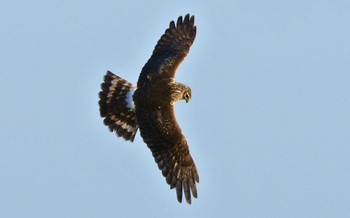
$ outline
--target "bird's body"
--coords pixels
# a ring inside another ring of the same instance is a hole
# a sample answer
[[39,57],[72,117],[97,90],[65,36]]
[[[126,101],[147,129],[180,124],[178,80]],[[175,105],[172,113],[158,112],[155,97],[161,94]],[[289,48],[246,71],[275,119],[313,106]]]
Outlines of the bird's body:
[[194,197],[197,197],[196,182],[199,182],[198,172],[189,151],[187,142],[175,118],[174,107],[175,102],[182,99],[188,102],[191,97],[191,89],[187,86],[180,83],[176,82],[174,78],[176,69],[188,53],[189,49],[193,42],[196,34],[196,28],[194,25],[194,16],[186,15],[183,20],[180,16],[175,24],[173,20],[163,35],[156,45],[152,55],[141,71],[136,87],[127,81],[119,77],[108,71],[101,86],[102,90],[99,94],[100,113],[109,129],[116,132],[118,136],[122,137],[127,140],[133,141],[137,130],[140,129],[141,136],[151,151],[155,160],[171,188],[176,187],[178,201],[182,202],[182,195],[184,192],[187,203],[191,203],[191,192]]

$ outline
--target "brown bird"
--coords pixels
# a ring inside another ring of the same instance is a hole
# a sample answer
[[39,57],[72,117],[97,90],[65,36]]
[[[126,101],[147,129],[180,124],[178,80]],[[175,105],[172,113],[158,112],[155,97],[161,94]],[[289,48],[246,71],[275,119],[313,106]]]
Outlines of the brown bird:
[[191,192],[193,197],[197,198],[196,182],[199,183],[199,176],[194,162],[190,154],[187,142],[175,118],[174,107],[175,102],[182,99],[188,102],[191,98],[191,89],[186,85],[176,82],[174,78],[176,70],[179,65],[187,55],[196,35],[196,26],[194,26],[194,16],[187,15],[183,18],[181,15],[176,22],[171,21],[169,27],[161,37],[155,47],[151,57],[144,66],[140,74],[136,88],[129,82],[119,77],[108,71],[104,77],[104,81],[101,85],[102,90],[99,94],[100,115],[104,118],[104,124],[108,127],[110,131],[115,131],[117,135],[133,142],[136,132],[139,127],[141,136],[151,151],[156,162],[171,189],[176,187],[177,198],[179,202],[182,202],[182,196],[184,192],[187,203],[191,204]]

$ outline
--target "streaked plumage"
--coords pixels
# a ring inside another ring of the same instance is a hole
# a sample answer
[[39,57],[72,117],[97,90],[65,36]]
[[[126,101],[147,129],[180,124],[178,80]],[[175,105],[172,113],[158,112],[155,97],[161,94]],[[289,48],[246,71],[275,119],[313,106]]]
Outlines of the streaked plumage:
[[111,131],[115,131],[117,135],[127,140],[133,141],[138,128],[139,129],[143,140],[152,152],[154,158],[167,182],[171,188],[176,188],[178,202],[182,202],[183,192],[188,203],[191,204],[191,192],[194,197],[197,197],[196,182],[199,183],[199,176],[194,162],[189,152],[188,144],[176,120],[173,106],[176,101],[183,99],[188,102],[191,97],[191,89],[187,86],[176,82],[174,78],[176,70],[179,65],[187,55],[196,35],[196,28],[194,25],[194,17],[187,14],[183,19],[181,15],[176,22],[172,21],[168,28],[157,43],[151,57],[141,71],[136,88],[132,84],[108,71],[101,86],[102,91],[99,94],[100,99],[99,103],[101,116],[104,117],[104,123]]

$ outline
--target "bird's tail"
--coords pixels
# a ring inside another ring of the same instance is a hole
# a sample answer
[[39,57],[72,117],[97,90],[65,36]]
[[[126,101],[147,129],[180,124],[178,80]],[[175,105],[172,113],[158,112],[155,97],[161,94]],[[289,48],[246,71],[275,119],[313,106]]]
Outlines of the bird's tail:
[[117,76],[108,70],[104,78],[104,83],[101,84],[102,91],[99,92],[99,99],[100,114],[104,119],[104,124],[108,127],[111,132],[115,131],[118,136],[130,141],[133,142],[136,133],[138,128],[135,112],[134,104],[133,99],[133,94],[136,89],[131,83]]

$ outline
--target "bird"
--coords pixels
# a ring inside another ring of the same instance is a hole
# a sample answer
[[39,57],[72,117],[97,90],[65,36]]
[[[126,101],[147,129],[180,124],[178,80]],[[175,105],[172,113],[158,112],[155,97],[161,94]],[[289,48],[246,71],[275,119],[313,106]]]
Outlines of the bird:
[[127,141],[133,142],[137,131],[140,130],[140,134],[144,142],[150,150],[170,189],[175,189],[178,202],[182,203],[182,198],[184,194],[187,203],[191,205],[191,193],[194,198],[198,197],[196,183],[199,183],[199,177],[197,169],[189,150],[188,143],[179,125],[176,120],[174,109],[174,104],[180,100],[185,100],[187,104],[191,98],[191,89],[186,85],[175,81],[175,74],[178,67],[187,55],[196,36],[196,27],[194,24],[195,17],[188,14],[183,17],[179,16],[176,22],[174,20],[170,22],[169,26],[158,41],[151,56],[142,69],[137,82],[136,86],[124,79],[116,75],[109,71],[104,75],[104,79],[99,94],[99,111],[105,125],[118,136],[123,138]]

